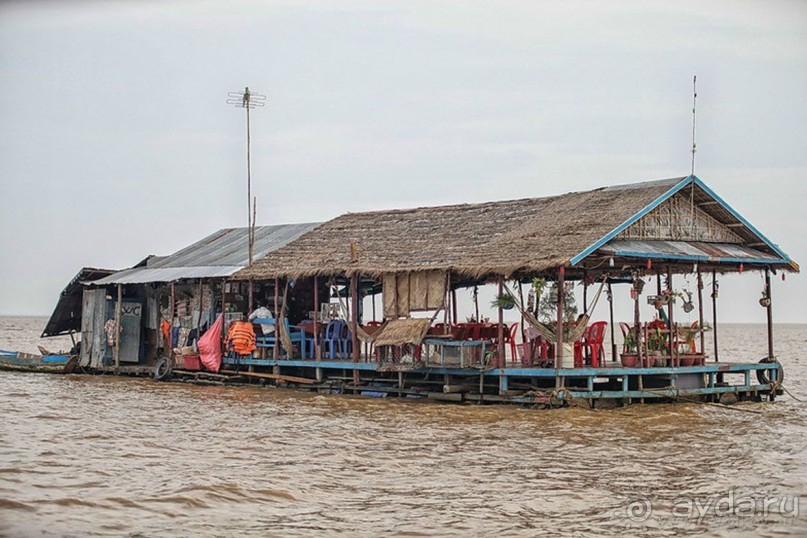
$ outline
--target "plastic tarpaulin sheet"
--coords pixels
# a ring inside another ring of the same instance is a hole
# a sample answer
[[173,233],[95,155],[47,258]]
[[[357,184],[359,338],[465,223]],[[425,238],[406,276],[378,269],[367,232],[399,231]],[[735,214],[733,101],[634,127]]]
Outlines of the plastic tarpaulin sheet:
[[202,336],[197,343],[201,362],[207,370],[214,372],[218,372],[221,366],[222,355],[221,352],[221,341],[223,329],[223,315],[220,314],[213,325]]

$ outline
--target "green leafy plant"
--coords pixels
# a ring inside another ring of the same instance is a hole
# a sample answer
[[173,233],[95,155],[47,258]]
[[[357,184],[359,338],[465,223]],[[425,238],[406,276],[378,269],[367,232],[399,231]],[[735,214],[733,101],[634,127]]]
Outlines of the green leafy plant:
[[[557,283],[554,282],[549,285],[549,292],[541,296],[538,307],[538,317],[541,322],[547,324],[552,324],[557,322],[557,306],[558,288]],[[564,322],[568,325],[572,324],[576,321],[578,314],[578,310],[572,286],[566,286],[563,291],[564,315]]]
[[504,293],[497,295],[491,303],[492,308],[501,308],[507,310],[514,308],[516,304],[515,299],[508,293]]

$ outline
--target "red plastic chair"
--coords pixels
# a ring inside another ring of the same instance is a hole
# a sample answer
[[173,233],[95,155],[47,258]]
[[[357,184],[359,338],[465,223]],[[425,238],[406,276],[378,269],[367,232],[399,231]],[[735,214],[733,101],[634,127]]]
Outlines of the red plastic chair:
[[588,329],[585,344],[588,350],[591,360],[591,367],[597,367],[600,365],[600,358],[604,353],[603,343],[605,332],[607,325],[607,321],[599,321],[590,325]]

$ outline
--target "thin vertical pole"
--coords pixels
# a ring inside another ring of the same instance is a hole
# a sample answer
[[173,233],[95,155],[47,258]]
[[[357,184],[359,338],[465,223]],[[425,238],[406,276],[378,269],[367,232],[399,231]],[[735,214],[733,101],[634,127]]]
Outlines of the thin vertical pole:
[[[501,368],[506,367],[504,337],[504,331],[503,308],[499,304],[498,311],[498,322],[497,347],[498,357],[497,366]],[[504,287],[503,278],[499,276],[498,283],[498,293],[500,297],[504,294]]]
[[558,271],[557,292],[557,307],[556,344],[555,359],[556,381],[556,387],[562,386],[562,381],[559,375],[559,371],[562,365],[563,355],[563,331],[564,309],[565,268],[564,266],[560,266]]
[[717,304],[717,298],[718,294],[717,287],[716,270],[713,269],[712,274],[712,299],[713,321],[713,331],[714,353],[714,358],[715,362],[719,362],[718,347]]
[[479,313],[478,292],[478,286],[474,286],[474,294],[473,292],[475,311],[475,320],[478,324],[480,321]]
[[199,279],[199,284],[198,288],[199,296],[198,304],[199,312],[197,317],[196,330],[196,342],[193,343],[198,342],[201,323],[202,314],[203,306],[203,283],[202,279]]
[[634,328],[637,353],[640,367],[644,365],[643,358],[643,347],[641,326],[640,313],[640,304],[639,306],[640,296],[639,289],[637,286],[639,279],[638,275],[633,282],[635,296],[634,301]]
[[122,284],[117,284],[116,322],[115,324],[116,336],[115,340],[114,359],[116,369],[120,367],[120,342],[122,334],[122,327],[121,323],[122,315]]
[[588,307],[587,294],[588,286],[587,271],[584,271],[583,276],[583,314],[588,314]]
[[771,289],[770,269],[766,269],[765,274],[765,285],[767,301],[766,311],[767,313],[767,325],[768,347],[768,357],[771,361],[774,357],[773,325]]
[[[456,289],[451,289],[451,299],[453,319],[453,322],[455,325],[458,321],[458,317],[457,296]],[[450,276],[449,278],[449,284],[450,282]]]
[[176,306],[176,302],[175,283],[171,281],[170,288],[170,323],[169,340],[168,345],[170,349],[170,354],[173,359],[173,339],[175,318]]
[[699,267],[697,273],[698,302],[699,308],[700,353],[705,354],[705,333],[703,329],[704,325],[703,295],[703,283],[702,274]]
[[372,315],[372,319],[374,322],[377,321],[376,308],[376,294],[374,291],[371,295],[372,303],[371,301]]
[[[358,331],[358,275],[354,273],[351,277],[350,283],[351,299],[351,311],[352,363],[358,363],[360,352],[357,329]],[[358,385],[359,381],[359,373],[358,369],[354,368],[353,373],[353,379],[354,385]]]
[[314,275],[313,280],[314,291],[313,289],[314,305],[313,327],[314,337],[314,354],[316,361],[321,361],[321,356],[319,342],[319,310],[318,277]]
[[609,302],[610,326],[611,352],[612,358],[612,362],[616,362],[617,352],[617,346],[615,340],[614,313],[613,302],[612,287],[610,281],[607,284],[607,290]]
[[250,110],[249,106],[246,106],[247,134],[247,177],[248,227],[248,262],[250,267],[253,261],[252,240],[252,228],[253,224],[252,211],[251,180],[251,148],[250,119]]
[[250,314],[254,309],[254,283],[252,279],[249,279],[248,284],[248,310]]
[[279,355],[280,334],[279,329],[279,324],[283,320],[278,319],[279,313],[278,305],[279,301],[279,278],[274,278],[274,307],[275,329],[275,344],[273,347],[273,359],[278,359]]
[[668,304],[668,341],[668,347],[670,358],[670,366],[679,366],[675,352],[674,338],[677,337],[674,320],[673,298],[672,294],[673,286],[673,276],[671,266],[667,265],[667,278]]
[[[520,330],[522,339],[522,343],[527,343],[524,324],[524,315],[523,310],[519,307],[520,315]],[[523,286],[520,280],[518,282],[519,302],[522,307],[525,304],[523,294]]]

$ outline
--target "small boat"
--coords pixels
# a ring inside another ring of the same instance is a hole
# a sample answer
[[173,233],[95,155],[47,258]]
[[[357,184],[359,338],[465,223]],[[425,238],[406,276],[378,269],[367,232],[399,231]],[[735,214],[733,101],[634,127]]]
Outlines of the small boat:
[[40,355],[21,352],[13,352],[0,350],[0,370],[26,371],[31,372],[54,373],[71,373],[77,364],[78,357],[64,354],[56,354]]

